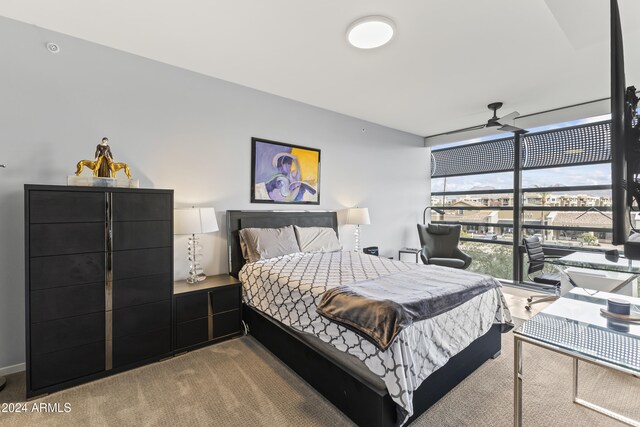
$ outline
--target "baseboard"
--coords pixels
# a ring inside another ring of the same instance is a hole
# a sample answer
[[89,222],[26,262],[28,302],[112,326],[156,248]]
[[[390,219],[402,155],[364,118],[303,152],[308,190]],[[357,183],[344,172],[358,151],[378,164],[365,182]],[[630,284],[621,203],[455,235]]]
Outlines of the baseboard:
[[23,371],[27,368],[26,367],[25,363],[22,363],[14,365],[5,367],[0,367],[0,376],[8,375],[11,374]]

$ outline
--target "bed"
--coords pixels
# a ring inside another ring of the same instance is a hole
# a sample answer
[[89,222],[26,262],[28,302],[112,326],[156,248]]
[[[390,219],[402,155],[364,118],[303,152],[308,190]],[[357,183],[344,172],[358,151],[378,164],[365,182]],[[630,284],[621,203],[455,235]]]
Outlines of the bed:
[[[422,266],[351,252],[341,252],[325,254],[294,254],[245,264],[239,241],[239,230],[246,228],[271,228],[293,225],[304,227],[331,227],[337,232],[338,225],[335,212],[257,211],[227,211],[227,224],[230,273],[243,281],[244,298],[243,317],[252,335],[357,424],[371,426],[391,426],[411,422],[487,360],[500,354],[501,323],[511,320],[500,291],[483,293],[458,307],[433,318],[416,323],[402,333],[384,352],[351,330],[317,315],[315,305],[324,290],[346,283],[354,283],[391,275],[422,274],[427,270]],[[434,273],[439,276],[453,270],[446,269]]]

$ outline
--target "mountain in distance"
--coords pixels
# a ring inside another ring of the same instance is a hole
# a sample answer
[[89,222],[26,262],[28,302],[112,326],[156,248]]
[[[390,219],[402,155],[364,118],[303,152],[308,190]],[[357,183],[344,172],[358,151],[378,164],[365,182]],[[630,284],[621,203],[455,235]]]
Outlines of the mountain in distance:
[[496,188],[492,186],[474,186],[470,188],[470,191],[484,191],[495,190]]
[[[585,194],[596,197],[600,197],[611,196],[611,190],[588,190],[590,191],[569,192],[572,194]],[[567,186],[563,184],[557,183],[552,185],[535,185],[529,188],[558,188],[557,193],[561,193],[563,188]],[[470,188],[470,191],[486,191],[489,193],[497,188],[492,186],[481,186],[474,186]],[[556,193],[556,191],[553,192]]]

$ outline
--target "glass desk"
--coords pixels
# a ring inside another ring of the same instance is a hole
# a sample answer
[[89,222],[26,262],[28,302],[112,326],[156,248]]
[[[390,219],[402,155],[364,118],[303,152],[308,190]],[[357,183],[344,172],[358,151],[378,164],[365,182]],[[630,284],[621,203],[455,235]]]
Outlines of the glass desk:
[[636,298],[601,292],[594,293],[580,288],[575,288],[543,310],[514,331],[515,356],[514,361],[514,427],[522,426],[522,385],[523,381],[522,344],[526,342],[573,358],[573,402],[581,405],[627,424],[640,427],[640,422],[601,407],[578,397],[579,373],[579,361],[585,361],[636,376],[640,374],[640,325],[613,319],[601,315],[600,308],[606,308],[607,298],[623,299],[632,303],[632,312],[640,313],[640,298]]
[[569,267],[576,267],[596,270],[611,271],[635,274],[640,274],[640,261],[635,261],[629,260],[621,256],[619,257],[608,256],[603,253],[577,252],[560,258],[547,259],[544,261],[554,265]]
[[625,278],[619,282],[614,288],[609,290],[611,292],[617,292],[635,279],[640,275],[640,261],[632,261],[621,256],[619,257],[608,256],[603,253],[577,252],[560,258],[548,258],[544,261],[556,267],[564,277],[566,277],[573,286],[580,287],[580,285],[575,283],[571,277],[562,270],[562,267],[569,267],[629,274],[629,276],[621,275]]

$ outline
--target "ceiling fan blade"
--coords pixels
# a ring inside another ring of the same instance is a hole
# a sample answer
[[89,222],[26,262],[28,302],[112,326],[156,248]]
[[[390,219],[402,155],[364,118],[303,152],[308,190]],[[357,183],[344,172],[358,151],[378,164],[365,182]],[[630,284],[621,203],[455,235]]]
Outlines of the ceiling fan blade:
[[498,127],[503,125],[496,119],[492,118],[488,120],[486,125],[484,126],[488,128],[494,127]]
[[425,142],[430,146],[452,143],[458,143],[464,141],[470,143],[475,142],[479,142],[483,139],[489,137],[495,137],[497,133],[498,128],[487,128],[483,126],[477,126],[477,127],[465,130],[458,130],[436,135],[433,135],[425,137]]
[[485,127],[484,123],[483,125],[479,125],[466,128],[459,129],[447,132],[442,135],[449,135],[454,134],[471,131],[477,130],[481,129]]
[[520,116],[520,113],[516,111],[513,112],[508,114],[504,116],[498,120],[501,124],[506,124],[512,121],[516,118]]
[[504,125],[499,128],[498,129],[498,130],[508,132],[516,132],[527,133],[529,132],[525,130],[514,126],[508,125]]

